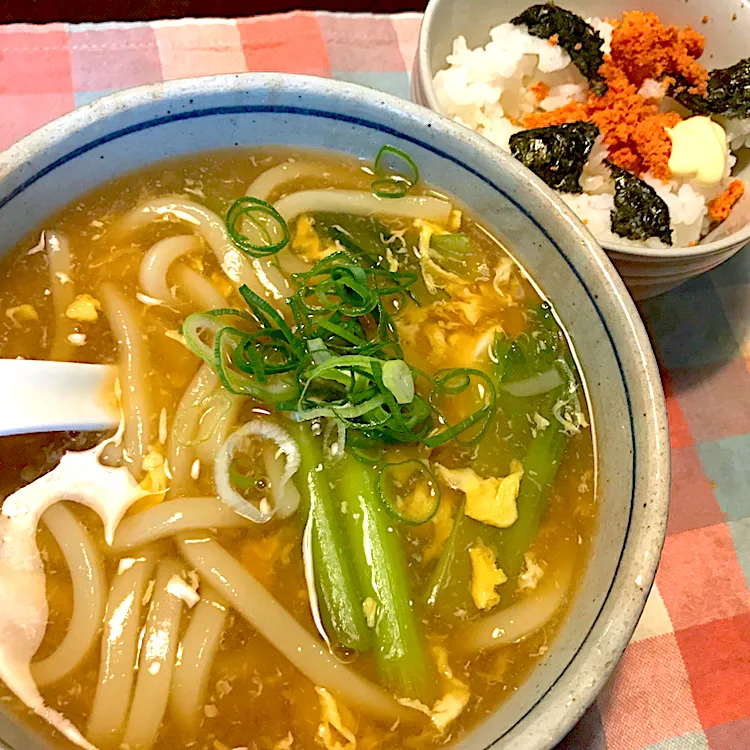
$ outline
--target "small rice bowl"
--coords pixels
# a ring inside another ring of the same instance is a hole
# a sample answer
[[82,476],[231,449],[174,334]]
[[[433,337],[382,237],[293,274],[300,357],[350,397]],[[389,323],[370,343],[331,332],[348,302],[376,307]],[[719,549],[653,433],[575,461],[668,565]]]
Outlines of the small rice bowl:
[[[470,49],[462,35],[455,39],[445,68],[434,75],[434,90],[442,112],[457,122],[478,132],[503,149],[510,151],[509,138],[524,128],[519,124],[525,116],[554,110],[571,102],[586,102],[589,95],[589,84],[564,49],[548,40],[531,35],[526,26],[504,23],[491,29],[489,43],[484,47]],[[728,152],[725,173],[719,184],[709,187],[700,186],[696,180],[676,177],[664,182],[648,172],[640,176],[665,202],[669,210],[673,247],[686,247],[697,243],[710,229],[709,203],[727,189],[736,160],[731,151],[750,146],[750,119],[734,120],[716,117],[726,132]],[[667,246],[655,237],[642,241],[634,241],[612,234],[609,215],[614,206],[615,184],[604,161],[608,158],[608,148],[600,135],[591,152],[580,179],[582,194],[560,193],[561,197],[602,244],[662,248]],[[648,78],[637,92],[645,98],[659,103],[659,111],[675,111],[685,118],[691,114],[666,95],[666,85]],[[614,25],[599,18],[588,18],[588,22],[603,39],[602,53],[610,53]]]

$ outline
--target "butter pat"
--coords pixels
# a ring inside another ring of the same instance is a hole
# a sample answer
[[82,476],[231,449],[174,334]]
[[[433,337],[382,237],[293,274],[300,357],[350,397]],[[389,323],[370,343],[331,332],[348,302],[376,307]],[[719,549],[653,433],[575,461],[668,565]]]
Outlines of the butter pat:
[[694,178],[701,187],[711,187],[719,184],[725,175],[728,154],[725,130],[718,124],[706,116],[694,116],[680,122],[673,128],[665,128],[672,142],[672,149],[668,164],[670,170],[674,176]]

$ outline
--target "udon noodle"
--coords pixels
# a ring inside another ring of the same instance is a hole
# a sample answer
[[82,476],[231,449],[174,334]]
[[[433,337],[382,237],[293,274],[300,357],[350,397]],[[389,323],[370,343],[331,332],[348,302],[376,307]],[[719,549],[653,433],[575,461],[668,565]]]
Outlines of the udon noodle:
[[40,435],[0,439],[0,493],[0,676],[7,689],[7,705],[35,730],[85,748],[142,750],[322,747],[337,750],[437,747],[459,738],[514,691],[549,649],[580,578],[595,517],[595,470],[585,391],[568,342],[550,306],[498,240],[456,202],[423,184],[410,155],[387,145],[370,164],[343,155],[275,149],[213,153],[164,163],[124,177],[68,206],[0,262],[0,356],[116,363],[119,377],[109,399],[122,413],[116,435]]

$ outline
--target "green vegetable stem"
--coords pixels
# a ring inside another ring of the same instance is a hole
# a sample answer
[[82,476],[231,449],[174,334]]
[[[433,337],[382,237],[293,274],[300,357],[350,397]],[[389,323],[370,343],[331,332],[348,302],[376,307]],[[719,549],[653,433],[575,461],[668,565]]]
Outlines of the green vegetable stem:
[[[501,589],[501,606],[507,604],[516,591],[516,580],[523,566],[524,556],[535,539],[548,504],[550,494],[568,439],[566,427],[554,412],[567,402],[576,414],[580,409],[573,370],[567,361],[564,337],[548,304],[543,303],[528,312],[530,331],[510,340],[503,334],[497,334],[493,347],[493,380],[497,394],[499,411],[512,426],[516,438],[511,456],[521,459],[524,471],[517,499],[518,518],[509,528],[501,529],[474,520],[465,515],[463,506],[459,508],[453,528],[429,581],[425,596],[427,602],[440,617],[449,618],[460,612],[475,612],[470,592],[471,570],[469,549],[478,539],[495,552],[497,564],[509,578]],[[475,464],[486,466],[497,465],[491,454],[492,439],[480,443]],[[531,429],[530,418],[535,414],[538,418],[537,426]],[[527,393],[524,398],[512,393]]]
[[376,643],[375,660],[381,674],[386,682],[397,695],[418,700],[430,706],[436,697],[436,681],[420,628],[408,584],[408,575],[400,541],[389,516],[379,501],[376,470],[346,455],[337,465],[339,495],[345,502],[344,517],[348,543],[348,552],[354,564],[364,599],[360,606],[370,610]]
[[322,618],[328,635],[343,646],[357,650],[366,650],[372,645],[372,632],[367,626],[362,605],[363,597],[348,547],[340,505],[333,492],[324,463],[323,440],[314,435],[309,424],[290,424],[290,431],[297,442],[301,453],[301,465],[296,477],[296,483],[303,500],[301,510],[311,515],[313,569]]
[[471,569],[469,548],[479,540],[495,552],[497,565],[507,574],[508,581],[501,589],[501,606],[508,603],[515,591],[515,582],[522,569],[525,554],[535,538],[548,505],[550,490],[560,464],[568,437],[557,422],[551,421],[548,427],[533,438],[523,462],[524,474],[517,499],[518,517],[513,525],[505,529],[493,527],[474,520],[465,515],[463,505],[459,508],[452,531],[429,581],[425,597],[428,605],[442,618],[454,617],[457,612],[471,612],[475,609],[471,599]]

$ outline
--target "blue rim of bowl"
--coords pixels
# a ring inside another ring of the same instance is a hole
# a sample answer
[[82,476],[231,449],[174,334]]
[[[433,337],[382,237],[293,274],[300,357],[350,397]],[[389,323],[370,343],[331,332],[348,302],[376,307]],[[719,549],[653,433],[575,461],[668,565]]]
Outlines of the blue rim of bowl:
[[[434,23],[438,8],[444,0],[429,0],[425,10],[420,28],[417,47],[411,79],[411,93],[417,103],[421,104],[437,114],[445,117],[441,110],[432,82],[433,74],[431,60],[430,39],[434,33]],[[603,246],[607,251],[615,252],[632,259],[646,258],[656,260],[696,259],[713,255],[723,255],[736,246],[750,242],[750,223],[745,227],[723,239],[691,247],[663,248],[638,247],[622,243],[611,242]],[[487,31],[489,41],[489,27]]]
[[[637,456],[635,423],[628,380],[612,333],[598,302],[598,296],[590,289],[573,262],[545,228],[516,200],[482,173],[443,150],[393,127],[359,117],[318,108],[286,105],[227,105],[172,113],[147,120],[110,132],[70,151],[30,176],[0,199],[0,210],[32,185],[50,173],[97,147],[129,135],[176,121],[237,114],[288,114],[340,121],[396,137],[425,149],[465,170],[483,182],[510,202],[539,229],[566,262],[590,300],[606,333],[616,361],[627,403],[632,451],[632,487],[626,527],[620,554],[607,591],[587,633],[582,637],[578,648],[536,701],[497,738],[485,746],[485,750],[494,747],[530,715],[568,673],[589,641],[591,634],[597,625],[617,583],[623,556],[628,548],[637,484]],[[4,152],[12,167],[15,155],[25,155],[42,149],[26,146],[37,138],[44,145],[44,134],[63,124],[69,123],[74,126],[65,132],[75,131],[75,120],[88,112],[103,108],[104,114],[94,119],[101,121],[123,110],[123,100],[131,99],[132,109],[143,103],[143,94],[157,86],[185,95],[182,89],[187,85],[200,81],[204,88],[195,92],[195,97],[220,92],[206,86],[207,82],[255,78],[269,80],[273,78],[306,83],[309,88],[320,89],[322,80],[327,88],[339,89],[343,92],[371,98],[373,92],[362,86],[304,76],[277,74],[237,74],[146,85],[109,95],[60,117],[17,142]],[[376,92],[379,101],[425,119],[425,109],[393,96]],[[644,575],[643,605],[652,584],[658,559],[657,554]],[[666,418],[664,409],[655,408],[656,435],[666,434]],[[630,325],[637,325],[643,338],[646,334],[634,309],[623,311]],[[435,117],[446,128],[464,130],[438,113]],[[607,269],[608,282],[623,287],[611,265]],[[558,727],[564,732],[576,722],[576,718],[557,721]],[[617,296],[621,306],[626,308],[627,294],[622,287]],[[614,649],[619,655],[628,643],[629,637],[616,644]],[[549,199],[549,191],[532,179],[532,183]],[[651,362],[646,362],[645,372],[656,368],[650,353]],[[473,132],[470,139],[479,139],[479,145],[486,140]],[[578,713],[579,717],[591,701],[586,701]],[[639,618],[634,617],[630,629],[631,634]],[[609,266],[609,261],[603,255],[598,259]],[[601,688],[606,674],[598,682]],[[571,211],[563,210],[570,217]]]

